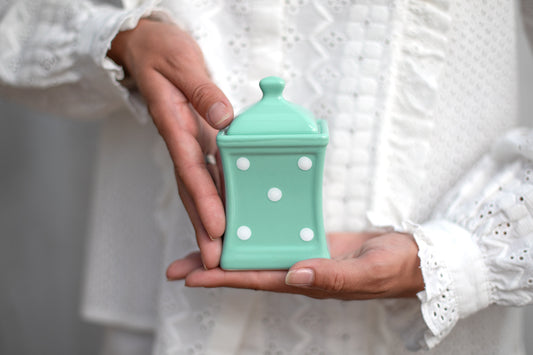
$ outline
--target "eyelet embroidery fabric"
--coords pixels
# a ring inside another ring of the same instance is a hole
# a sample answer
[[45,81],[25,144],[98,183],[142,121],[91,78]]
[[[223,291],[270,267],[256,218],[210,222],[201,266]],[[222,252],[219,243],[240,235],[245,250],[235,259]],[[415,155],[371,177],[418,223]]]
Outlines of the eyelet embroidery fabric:
[[[268,311],[262,310],[267,314],[271,314],[263,318],[263,325],[256,329],[252,322],[248,335],[256,335],[249,337],[245,336],[242,349],[248,349],[248,353],[256,352],[264,350],[266,354],[270,351],[276,351],[280,353],[289,353],[296,351],[301,353],[305,351],[319,353],[332,349],[328,347],[328,339],[342,339],[342,342],[338,342],[332,347],[338,349],[343,344],[350,344],[351,349],[359,349],[364,348],[360,341],[351,341],[350,336],[346,334],[339,335],[340,332],[328,338],[313,339],[305,335],[309,334],[311,328],[305,331],[301,321],[297,323],[298,317],[291,317],[291,322],[280,322],[286,315],[279,305],[290,301],[288,299],[284,300],[281,304],[277,296],[271,296],[276,299],[275,306]],[[330,31],[328,35],[321,38],[317,35],[318,43],[313,43],[313,48],[323,55],[317,60],[318,64],[311,64],[309,67],[315,66],[319,69],[315,78],[308,78],[303,85],[298,79],[305,76],[292,66],[290,62],[285,62],[282,66],[286,73],[290,74],[299,89],[293,92],[315,92],[317,98],[321,95],[327,94],[328,84],[335,82],[335,78],[340,77],[338,66],[328,66],[328,53],[323,48],[328,45],[334,49],[336,46],[336,41],[344,41],[346,37],[338,34],[336,31]],[[416,53],[422,57],[427,59],[427,66],[422,66],[428,70],[420,77],[428,81],[428,92],[437,93],[437,88],[435,85],[440,71],[438,67],[443,65],[442,61],[445,57],[445,46],[447,45],[445,36],[440,37],[433,27],[426,35],[436,37],[431,39],[430,43],[438,45],[424,52],[426,43],[422,42],[426,39],[423,35],[421,44],[412,43],[412,52]],[[447,8],[445,3],[437,3],[429,5],[425,3],[417,2],[409,2],[409,14],[414,17],[418,16],[422,13],[431,18],[430,14],[437,16],[441,19],[436,22],[436,27],[442,31],[442,35],[446,33],[450,18],[442,14]],[[317,3],[301,2],[296,5],[289,6],[287,11],[292,14],[297,14],[310,8],[315,12],[310,12],[315,16],[319,16],[317,20],[313,21],[324,33],[328,33],[328,25],[331,21],[331,15],[325,10],[323,6],[316,6]],[[445,299],[453,300],[452,290],[443,288],[444,292],[439,293],[440,300],[437,301],[435,308],[439,310],[436,317],[442,321],[446,320],[450,323],[455,323],[453,301],[448,301]],[[291,23],[290,25],[285,25],[284,29],[288,35],[284,37],[283,46],[284,50],[288,53],[297,46],[302,46],[306,44],[306,36],[298,33],[297,26]],[[299,302],[297,300],[293,300],[295,306],[294,309],[300,310],[295,313],[305,315],[307,311],[312,313],[317,312],[316,316],[317,324],[327,324],[328,315],[334,313],[335,306],[329,306],[327,313],[316,311],[319,306],[318,303],[312,312],[308,307],[314,301],[307,300]],[[318,117],[327,117],[336,119],[343,116],[337,112],[339,106],[330,104],[327,100],[323,100],[311,108]],[[236,57],[232,58],[237,62],[246,63],[240,68],[248,68],[250,55],[246,55],[247,45],[241,43],[239,53],[233,53]],[[433,346],[444,337],[447,331],[443,331],[440,338],[425,337],[425,341],[421,340],[419,346]],[[418,131],[421,137],[426,136],[431,128],[431,123],[427,121],[427,125],[420,124],[420,120],[415,120],[416,123],[411,126],[420,128],[425,127],[422,131]],[[250,74],[245,71],[234,69],[233,73],[242,81]],[[295,339],[285,339],[276,335],[278,330],[282,330],[279,334],[296,336],[299,341],[295,341]],[[245,85],[233,87],[244,93],[253,91],[250,87],[243,89]],[[412,30],[406,34],[417,41],[416,30]],[[371,93],[375,92],[376,84],[370,81],[368,86]],[[374,329],[372,333],[367,330],[361,330],[361,334],[368,334],[368,333],[385,335]],[[370,12],[364,10],[364,6],[360,6],[360,12],[352,12],[359,14],[365,14]],[[387,85],[382,83],[380,89],[382,93],[386,92]],[[261,339],[262,335],[266,335],[264,342],[256,343],[257,339]],[[414,54],[413,62],[417,63],[421,58]],[[399,160],[403,163],[409,161],[406,156]],[[423,169],[424,164],[417,160],[416,163],[420,163],[419,169]],[[268,297],[264,297],[263,302],[268,303]],[[278,339],[275,343],[266,339]],[[315,34],[322,33],[318,30],[314,32],[311,32]],[[291,94],[291,87],[288,87],[288,93]],[[435,23],[429,21],[430,24],[435,27]],[[412,107],[418,107],[416,103],[413,103]],[[425,106],[429,111],[432,106]],[[287,343],[288,347],[280,346]],[[231,45],[236,45],[232,39]],[[435,60],[435,58],[440,58],[440,62]],[[432,74],[434,79],[428,79]],[[445,273],[443,273],[441,278],[445,278]],[[235,36],[231,38],[240,38],[240,36]],[[213,16],[213,11],[208,15]],[[230,96],[233,91],[229,90]],[[336,121],[330,122],[334,125]],[[308,16],[311,13],[305,12]],[[453,316],[448,316],[448,312]],[[409,49],[405,50],[410,53]],[[308,5],[307,9],[304,5]],[[364,109],[368,109],[367,105]],[[396,141],[393,145],[397,145]],[[418,86],[413,84],[413,87]],[[331,210],[338,210],[334,208]]]
[[[95,5],[87,1],[77,2],[50,1],[24,2],[13,1],[2,5],[5,16],[0,24],[1,32],[11,34],[0,37],[0,46],[5,49],[0,54],[0,91],[7,96],[47,111],[76,118],[88,118],[105,116],[118,109],[126,107],[132,112],[132,116],[144,122],[149,120],[145,107],[133,98],[118,82],[123,76],[123,70],[105,56],[111,40],[118,31],[133,28],[141,17],[151,16],[155,19],[168,20],[168,16],[156,6],[157,0],[146,1],[130,11],[125,11],[106,5]],[[60,102],[64,105],[55,105],[50,102]]]
[[[326,180],[331,203],[325,207],[329,230],[368,228],[364,213],[371,205],[377,220],[389,224],[398,224],[405,217],[420,217],[433,208],[435,198],[453,184],[460,172],[474,158],[464,159],[450,145],[426,144],[436,127],[444,142],[450,142],[455,134],[477,134],[486,136],[472,151],[477,154],[493,141],[498,132],[514,123],[498,117],[512,117],[513,76],[496,68],[514,68],[507,62],[512,56],[512,37],[490,37],[491,22],[498,20],[499,33],[508,36],[513,13],[508,2],[501,0],[463,2],[438,0],[432,1],[334,1],[289,0],[268,2],[272,9],[262,9],[271,16],[271,29],[279,35],[268,39],[268,45],[284,55],[271,57],[272,68],[291,79],[286,95],[312,109],[316,116],[329,119],[335,141],[329,152]],[[232,321],[247,325],[240,349],[241,353],[338,353],[401,350],[398,340],[386,329],[386,312],[381,302],[346,303],[334,301],[316,301],[294,296],[262,295],[251,306],[258,319],[248,319],[246,313]],[[259,98],[255,82],[266,73],[269,66],[256,68],[257,42],[250,41],[251,33],[259,34],[258,22],[249,18],[253,6],[263,2],[238,1],[228,2],[203,0],[165,4],[177,22],[189,29],[202,46],[215,79],[239,109]],[[206,353],[210,345],[204,340],[217,330],[214,325],[220,320],[226,298],[236,296],[223,290],[188,290],[177,284],[163,283],[160,292],[158,321],[151,319],[142,325],[157,323],[158,335],[155,353]],[[459,316],[453,316],[461,304],[445,259],[419,236],[428,287],[423,309],[431,333],[418,340],[417,345],[434,345],[449,332]],[[171,166],[163,146],[158,142],[156,153],[165,183],[161,191],[155,216],[165,244],[164,264],[194,248],[193,233],[182,207],[176,199]],[[104,73],[90,82],[75,83],[82,91],[94,96],[93,86],[111,82],[110,90],[122,98],[126,94],[106,71],[115,71],[102,56],[114,33],[109,28],[119,29],[123,14],[103,16],[102,36],[92,43],[77,47],[89,51],[94,44],[94,67],[89,67],[84,75]],[[528,294],[518,286],[531,283],[526,271],[515,288],[505,289],[506,277],[491,279],[491,302],[513,303],[512,294]],[[486,50],[495,56],[483,63],[484,81],[470,83],[479,73],[459,72],[463,65],[453,51],[478,56]],[[520,243],[498,266],[486,264],[494,275],[509,266],[516,275],[530,250]],[[470,110],[458,96],[474,92],[476,85],[502,90],[484,93],[493,103],[482,102],[489,110]],[[501,236],[524,231],[529,222],[520,223],[499,221],[492,232]],[[433,185],[424,186],[430,201],[418,206],[409,199],[424,175]],[[454,343],[444,341],[433,353],[473,350],[468,338]],[[103,114],[115,109],[116,100],[111,96],[94,98],[96,113]],[[147,15],[154,3],[126,13],[135,15],[127,26],[134,26],[137,16]],[[498,313],[489,309],[485,319],[515,319],[508,310]],[[438,174],[427,162],[438,161],[454,173]],[[453,338],[472,329],[457,321],[457,331],[448,335]],[[459,118],[470,117],[459,129],[454,128],[453,109]],[[471,12],[481,19],[477,26],[466,26]],[[506,212],[514,216],[524,216],[524,208],[513,208]],[[484,207],[483,216],[497,214],[490,203]],[[411,146],[401,138],[413,136],[420,138]],[[470,35],[483,39],[469,49]],[[415,313],[420,304],[409,302],[408,312]],[[490,110],[498,106],[512,108],[502,113]],[[490,347],[490,339],[481,337],[480,345]],[[53,68],[54,60],[46,60],[43,68]],[[450,102],[460,102],[451,109],[441,106]],[[455,93],[450,90],[458,80],[461,84]],[[224,22],[224,31],[219,31],[218,21]],[[401,322],[402,313],[391,313]],[[73,104],[72,112],[84,111]],[[94,26],[102,26],[95,15]],[[382,177],[381,183],[372,179],[378,175]],[[337,219],[338,210],[346,214]],[[452,150],[454,159],[447,157]],[[500,79],[510,76],[509,82]],[[244,298],[255,297],[245,293]]]
[[[287,97],[307,105],[318,102],[310,107],[318,117],[330,119],[331,124],[335,124],[338,107],[334,98],[340,93],[345,126],[354,126],[353,110],[366,115],[368,121],[372,120],[371,113],[378,108],[383,100],[385,87],[383,83],[390,58],[387,43],[392,27],[389,1],[374,2],[362,1],[354,5],[343,4],[342,15],[336,14],[336,21],[331,12],[342,13],[335,4],[323,4],[319,2],[298,2],[284,8],[285,16],[293,16],[281,24],[281,42],[268,38],[265,46],[279,49],[284,53],[285,61],[274,61],[272,67],[260,74],[249,70],[250,63],[257,65],[250,42],[254,40],[254,27],[242,12],[234,12],[240,8],[232,5],[227,10],[214,5],[211,12],[194,14],[194,3],[179,6],[172,4],[179,19],[181,13],[193,14],[200,24],[211,23],[231,17],[231,25],[224,30],[230,33],[228,42],[216,38],[217,31],[198,30],[196,23],[185,24],[205,48],[204,52],[215,79],[234,76],[230,88],[225,80],[219,81],[226,94],[240,107],[239,97],[247,96],[245,104],[257,97],[256,80],[265,75],[274,74],[276,69],[289,74],[290,81],[286,91]],[[339,339],[346,349],[364,348],[367,344],[361,344],[359,337],[350,337],[340,324],[332,337],[335,341],[322,337],[309,337],[314,328],[328,324],[329,314],[337,307],[333,302],[327,310],[320,307],[318,302],[291,296],[272,295],[255,302],[268,304],[255,316],[263,321],[251,320],[248,324],[249,330],[243,338],[243,349],[252,349],[247,353],[266,353],[267,349],[285,354],[296,353],[326,353],[338,347]],[[172,326],[177,329],[187,326],[186,319],[180,316],[187,307],[179,306],[172,312],[165,311],[168,319],[181,319],[179,323],[173,321]],[[361,145],[359,158],[364,157],[364,145],[368,143],[371,135],[352,128],[350,133],[356,135]],[[283,16],[276,7],[280,3],[274,2],[271,12],[275,19]],[[357,89],[361,98],[355,107],[351,102]],[[304,68],[295,66],[308,58],[313,60]],[[373,78],[380,69],[383,74],[382,83]],[[343,161],[337,159],[332,161],[341,172]],[[370,340],[374,337],[369,329],[361,328]],[[233,315],[232,319],[218,319],[223,323],[233,321],[240,316]],[[364,85],[357,84],[357,76],[365,77]],[[348,203],[341,193],[337,195],[343,204]],[[333,216],[345,209],[341,207],[336,213],[331,208],[329,213]],[[342,76],[347,77],[344,85],[337,80]],[[252,38],[247,42],[239,40],[245,35]],[[360,176],[355,166],[351,171],[354,176]],[[364,162],[356,162],[361,171],[365,166]],[[350,41],[350,52],[346,53],[345,44]],[[175,341],[166,339],[165,343],[180,343],[179,338]],[[371,122],[367,122],[368,131],[373,130]],[[336,132],[341,135],[344,127],[339,127]],[[340,137],[335,142],[349,141]],[[241,78],[238,83],[243,85],[233,84],[237,78]],[[168,336],[180,336],[176,331]],[[381,334],[372,327],[373,334]],[[339,57],[344,61],[339,64]],[[344,185],[350,186],[347,180]]]
[[413,197],[417,195],[416,190],[427,176],[425,167],[430,156],[430,136],[433,131],[441,76],[445,63],[448,41],[448,31],[452,21],[449,12],[450,4],[446,1],[423,1],[413,0],[407,2],[405,7],[401,9],[397,21],[404,23],[404,29],[393,42],[398,60],[392,64],[393,85],[388,96],[389,100],[385,109],[386,115],[381,121],[381,128],[376,139],[376,158],[377,164],[372,186],[372,201],[370,207],[370,214],[377,223],[385,225],[396,225],[415,209]]
[[[431,218],[438,228],[427,224],[409,229],[413,232],[420,249],[421,264],[426,284],[426,290],[420,294],[423,315],[432,333],[426,333],[426,340],[430,346],[448,334],[459,318],[464,318],[490,304],[509,305],[523,305],[533,302],[533,259],[530,253],[533,233],[533,183],[532,179],[533,163],[533,136],[530,131],[518,130],[511,132],[496,145],[492,155],[485,157],[443,200]],[[442,238],[436,230],[450,230],[446,223],[453,223],[452,230],[457,234],[465,234],[460,238],[450,237],[448,252],[442,246]],[[450,268],[456,254],[468,253],[470,248],[472,258],[463,258],[465,264],[460,268]],[[465,285],[460,282],[468,277],[470,281]]]

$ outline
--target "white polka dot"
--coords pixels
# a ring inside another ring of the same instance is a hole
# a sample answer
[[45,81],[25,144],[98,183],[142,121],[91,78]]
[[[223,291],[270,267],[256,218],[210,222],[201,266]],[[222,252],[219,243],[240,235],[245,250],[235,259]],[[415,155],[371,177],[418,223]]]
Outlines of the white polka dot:
[[236,162],[237,168],[243,171],[244,171],[248,170],[250,166],[250,162],[247,158],[243,157],[239,157]]
[[252,233],[250,228],[246,226],[240,226],[237,230],[237,235],[239,239],[244,240],[248,240],[251,236]]
[[302,228],[300,232],[300,237],[302,240],[307,242],[312,240],[314,237],[314,233],[312,229],[308,228]]
[[278,188],[274,187],[268,190],[268,197],[271,201],[275,202],[279,201],[282,197],[282,191]]
[[303,156],[299,158],[298,163],[298,167],[302,170],[306,171],[312,168],[312,160],[309,158],[305,156]]

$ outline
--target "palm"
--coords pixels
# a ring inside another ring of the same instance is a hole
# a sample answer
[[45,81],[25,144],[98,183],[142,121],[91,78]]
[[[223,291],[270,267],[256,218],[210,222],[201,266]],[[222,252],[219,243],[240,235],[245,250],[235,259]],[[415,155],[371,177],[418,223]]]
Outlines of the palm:
[[166,275],[171,279],[185,279],[188,286],[199,287],[227,287],[246,288],[288,293],[297,293],[317,298],[362,299],[389,297],[401,297],[412,296],[423,288],[423,282],[419,267],[419,260],[417,256],[417,248],[411,235],[396,233],[382,234],[364,233],[335,233],[328,236],[330,251],[332,259],[313,259],[302,261],[294,265],[291,270],[311,269],[315,271],[314,284],[301,287],[286,285],[287,271],[225,271],[218,268],[206,271],[202,268],[199,255],[195,253],[170,265]]

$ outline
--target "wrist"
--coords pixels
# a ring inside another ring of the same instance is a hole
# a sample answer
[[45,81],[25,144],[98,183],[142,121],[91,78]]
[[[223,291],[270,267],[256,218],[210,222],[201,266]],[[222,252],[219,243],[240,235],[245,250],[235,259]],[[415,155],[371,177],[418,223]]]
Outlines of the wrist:
[[130,46],[132,38],[144,23],[151,20],[145,19],[140,19],[136,27],[133,29],[119,32],[111,42],[111,46],[107,53],[107,57],[111,59],[118,65],[122,66],[126,73],[130,71],[129,59]]

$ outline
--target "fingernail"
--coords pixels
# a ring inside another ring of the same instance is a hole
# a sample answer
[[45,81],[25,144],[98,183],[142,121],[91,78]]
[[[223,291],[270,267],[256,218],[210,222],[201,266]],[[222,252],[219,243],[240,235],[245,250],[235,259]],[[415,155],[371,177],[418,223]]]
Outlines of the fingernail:
[[206,265],[204,265],[206,264],[202,262],[202,265],[205,271],[206,270],[207,272],[208,269]]
[[207,120],[213,125],[218,127],[219,125],[230,118],[232,114],[231,112],[226,105],[221,102],[216,102],[218,103],[213,104],[209,110],[208,111],[207,116]]
[[209,233],[208,236],[212,242],[213,240],[214,242],[214,239]]
[[289,271],[284,282],[288,285],[293,286],[308,286],[312,285],[315,276],[313,270],[308,268],[298,269]]

